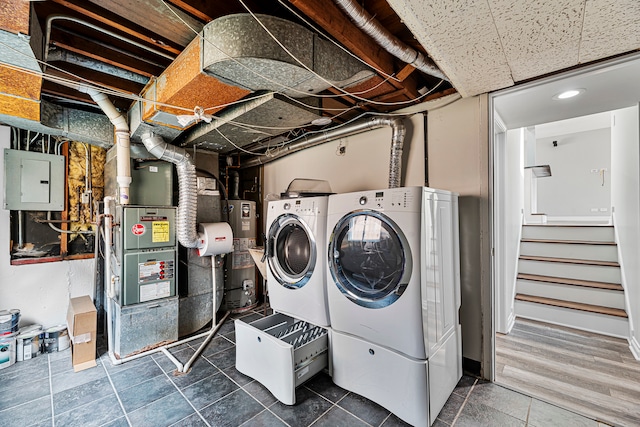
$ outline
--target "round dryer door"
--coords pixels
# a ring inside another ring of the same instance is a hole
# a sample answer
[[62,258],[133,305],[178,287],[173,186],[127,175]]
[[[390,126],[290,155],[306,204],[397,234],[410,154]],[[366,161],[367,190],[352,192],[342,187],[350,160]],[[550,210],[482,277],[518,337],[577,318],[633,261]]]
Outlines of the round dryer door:
[[268,261],[270,269],[276,279],[282,286],[292,289],[301,288],[308,282],[314,271],[317,253],[315,240],[310,229],[306,223],[296,216],[288,214],[279,216],[273,223],[270,228],[268,237],[269,251]]
[[329,245],[329,262],[330,270],[336,285],[341,292],[354,303],[367,308],[382,308],[393,304],[405,290],[411,274],[411,253],[406,239],[399,228],[391,219],[377,211],[355,211],[343,217],[334,228]]

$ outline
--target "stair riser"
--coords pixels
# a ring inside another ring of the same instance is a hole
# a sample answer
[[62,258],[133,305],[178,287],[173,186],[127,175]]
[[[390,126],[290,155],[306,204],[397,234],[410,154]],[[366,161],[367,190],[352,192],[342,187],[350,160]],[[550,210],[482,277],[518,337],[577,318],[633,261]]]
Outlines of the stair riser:
[[599,245],[577,244],[549,243],[527,242],[521,242],[520,253],[522,255],[577,259],[607,261],[617,262],[617,247],[613,245]]
[[517,293],[581,303],[621,309],[625,309],[624,293],[621,291],[617,291],[562,284],[541,282],[525,280],[519,279],[516,285]]
[[522,238],[557,240],[597,241],[611,242],[615,240],[613,227],[574,227],[552,226],[523,226],[522,231]]
[[515,310],[516,316],[525,318],[559,325],[625,339],[629,337],[629,327],[627,318],[606,315],[546,305],[515,300]]
[[621,284],[621,275],[619,267],[596,266],[591,265],[562,263],[525,260],[519,260],[518,269],[519,273],[540,275],[545,276],[557,277]]

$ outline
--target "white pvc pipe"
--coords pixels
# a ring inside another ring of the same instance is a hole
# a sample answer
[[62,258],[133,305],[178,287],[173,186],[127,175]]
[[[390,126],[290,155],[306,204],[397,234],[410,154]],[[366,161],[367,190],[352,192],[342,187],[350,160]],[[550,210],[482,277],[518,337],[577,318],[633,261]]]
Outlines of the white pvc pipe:
[[[111,253],[112,243],[111,239],[112,213],[110,203],[114,200],[110,195],[103,198],[104,204],[104,232],[105,248],[104,255],[105,259],[104,268],[104,286],[107,287],[107,299],[106,303],[107,313],[107,336],[108,352],[111,357],[113,353],[112,307],[112,290]],[[99,244],[97,240],[95,244]]]
[[78,90],[91,96],[91,97],[108,117],[115,127],[117,164],[117,175],[116,179],[119,187],[119,204],[124,205],[129,204],[129,189],[131,181],[130,162],[130,137],[129,128],[126,120],[117,110],[113,104],[105,94],[91,87],[85,86],[79,86]]

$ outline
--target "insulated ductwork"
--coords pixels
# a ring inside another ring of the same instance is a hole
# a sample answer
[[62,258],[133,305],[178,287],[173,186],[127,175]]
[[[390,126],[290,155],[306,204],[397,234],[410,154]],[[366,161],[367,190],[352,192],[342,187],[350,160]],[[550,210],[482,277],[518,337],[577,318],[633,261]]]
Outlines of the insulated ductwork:
[[448,79],[440,69],[420,52],[406,45],[385,28],[372,16],[354,0],[334,0],[337,5],[343,10],[360,29],[376,41],[380,46],[399,59],[413,66],[419,70],[429,75],[449,81]]
[[202,65],[203,71],[227,83],[253,91],[260,90],[269,90],[298,98],[327,89],[332,85],[343,88],[349,87],[367,80],[374,76],[373,71],[334,45],[302,26],[287,20],[267,15],[234,14],[219,18],[206,25],[203,30],[204,43]]
[[162,138],[151,133],[145,133],[141,138],[143,143],[149,152],[159,159],[175,164],[178,178],[179,194],[179,199],[177,213],[177,236],[181,245],[187,248],[197,248],[199,245],[199,235],[196,227],[197,207],[197,190],[196,169],[191,157],[184,149],[166,143]]
[[246,168],[252,167],[268,163],[272,161],[296,152],[332,141],[339,138],[346,137],[387,126],[391,127],[392,135],[389,174],[389,188],[396,188],[401,186],[401,167],[403,144],[406,132],[406,130],[401,117],[397,117],[383,118],[377,117],[368,120],[325,132],[313,137],[305,139],[302,141],[290,144],[282,148],[277,154],[263,155],[255,158],[244,163],[241,167]]

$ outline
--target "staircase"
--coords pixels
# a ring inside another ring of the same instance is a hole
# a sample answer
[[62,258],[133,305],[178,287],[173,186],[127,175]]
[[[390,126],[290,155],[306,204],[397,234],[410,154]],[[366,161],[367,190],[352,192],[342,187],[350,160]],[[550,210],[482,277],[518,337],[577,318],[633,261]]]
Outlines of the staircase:
[[522,230],[516,287],[515,312],[517,316],[599,333],[627,339],[629,329],[620,269],[618,261],[613,226],[551,225],[525,225]]

